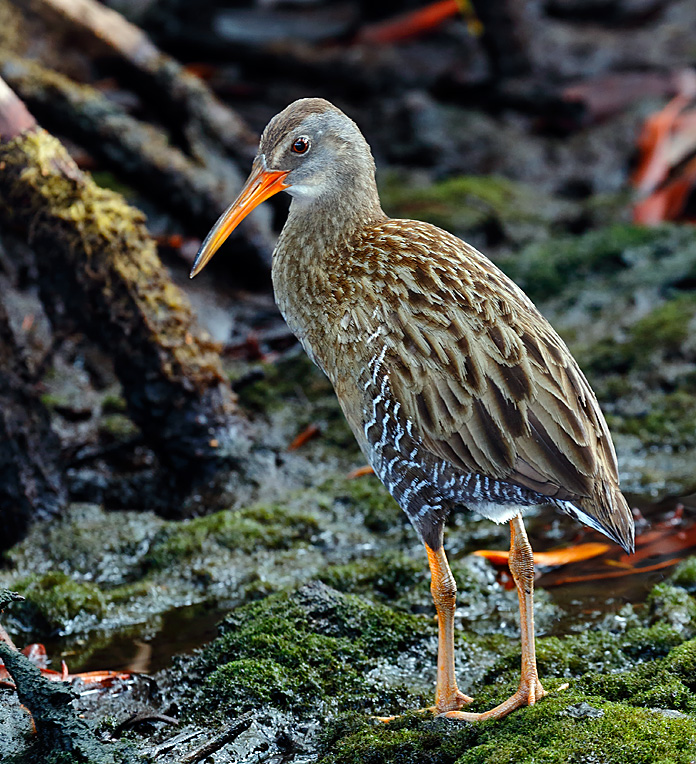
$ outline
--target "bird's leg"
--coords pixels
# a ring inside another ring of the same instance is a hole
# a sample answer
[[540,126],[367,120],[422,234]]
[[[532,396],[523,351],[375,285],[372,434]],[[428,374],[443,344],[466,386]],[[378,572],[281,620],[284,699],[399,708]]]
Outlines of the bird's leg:
[[[449,567],[442,541],[442,528],[435,529],[434,542],[437,546],[436,549],[425,543],[431,575],[431,592],[437,613],[438,625],[438,656],[435,706],[420,711],[428,711],[437,715],[460,709],[463,705],[472,702],[472,698],[459,691],[455,676],[454,641],[454,617],[456,602],[456,583]],[[382,722],[389,722],[400,717],[397,716],[374,717]]]
[[546,694],[538,678],[536,663],[533,607],[534,567],[532,551],[521,516],[517,515],[510,521],[511,535],[511,544],[509,560],[509,566],[518,592],[520,611],[521,639],[521,675],[519,687],[516,693],[501,704],[486,712],[478,714],[459,711],[450,711],[444,714],[449,718],[462,719],[473,721],[502,718],[515,709],[528,705],[532,705]]
[[536,662],[533,602],[534,580],[534,565],[532,548],[528,540],[522,517],[518,515],[510,521],[511,535],[511,547],[509,561],[509,566],[516,585],[519,599],[521,634],[521,675],[519,691],[527,696],[526,704],[531,705],[546,694],[538,678]]
[[458,691],[455,674],[454,641],[454,618],[456,603],[456,583],[449,567],[443,544],[435,550],[425,543],[431,574],[431,592],[437,613],[438,625],[438,651],[436,697],[433,712],[438,714],[459,709],[465,704],[471,702],[471,698]]

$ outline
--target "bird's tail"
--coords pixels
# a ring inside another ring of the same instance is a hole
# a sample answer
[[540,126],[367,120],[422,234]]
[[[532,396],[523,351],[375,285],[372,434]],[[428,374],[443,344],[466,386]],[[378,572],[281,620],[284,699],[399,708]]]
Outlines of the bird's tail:
[[571,502],[565,502],[564,510],[584,523],[603,533],[622,547],[629,555],[635,551],[635,530],[632,512],[618,486],[608,481],[604,481],[599,490],[595,496],[579,498]]

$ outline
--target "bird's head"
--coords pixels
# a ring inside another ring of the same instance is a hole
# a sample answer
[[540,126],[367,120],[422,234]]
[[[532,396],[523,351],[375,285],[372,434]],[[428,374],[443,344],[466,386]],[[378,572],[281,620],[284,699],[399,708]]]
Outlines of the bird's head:
[[201,246],[191,271],[191,278],[199,273],[239,223],[260,203],[282,190],[287,191],[299,207],[319,205],[325,209],[355,206],[371,209],[379,205],[374,178],[375,165],[368,145],[356,124],[340,110],[324,99],[306,98],[294,102],[272,119],[264,130],[251,172],[238,197],[219,219]]

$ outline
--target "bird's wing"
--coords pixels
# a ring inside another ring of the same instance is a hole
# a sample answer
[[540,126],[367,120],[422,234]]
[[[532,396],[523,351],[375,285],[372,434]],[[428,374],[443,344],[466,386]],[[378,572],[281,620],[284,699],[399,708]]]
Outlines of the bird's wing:
[[595,496],[600,482],[618,490],[616,457],[607,427],[592,390],[561,339],[517,286],[480,253],[452,236],[424,223],[400,224],[395,230],[403,240],[388,240],[386,247],[401,247],[407,255],[393,272],[383,271],[383,287],[391,315],[385,317],[389,350],[385,358],[393,392],[426,448],[460,469],[512,482],[553,498],[573,500]]

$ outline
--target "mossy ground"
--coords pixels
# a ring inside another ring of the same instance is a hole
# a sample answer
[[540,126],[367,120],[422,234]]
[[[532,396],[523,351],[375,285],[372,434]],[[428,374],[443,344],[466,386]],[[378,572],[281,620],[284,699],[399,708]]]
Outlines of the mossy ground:
[[[421,762],[441,764],[527,762],[607,762],[611,764],[689,764],[696,753],[696,640],[687,638],[696,630],[696,601],[675,581],[690,584],[691,560],[674,575],[671,583],[658,586],[643,609],[632,609],[628,619],[565,638],[543,637],[538,642],[539,669],[549,695],[536,705],[516,712],[503,720],[474,725],[433,718],[430,714],[409,713],[387,725],[370,719],[370,714],[399,714],[431,703],[436,628],[429,618],[403,613],[360,597],[342,594],[321,584],[312,584],[288,594],[279,594],[235,610],[222,625],[221,636],[185,665],[185,673],[197,679],[189,695],[189,718],[217,716],[224,719],[255,708],[263,715],[270,707],[298,719],[324,718],[318,744],[320,760],[326,764]],[[462,688],[475,695],[472,711],[483,711],[506,699],[517,687],[520,651],[516,640],[458,632],[457,643]],[[665,601],[678,602],[688,615],[676,624],[670,623]],[[489,667],[472,682],[465,677],[471,658]]]
[[[624,608],[619,619],[611,613],[577,634],[539,637],[539,668],[550,695],[533,708],[522,710],[501,721],[474,726],[410,714],[386,727],[372,722],[370,716],[421,707],[431,702],[436,663],[436,634],[424,553],[400,509],[374,477],[346,480],[347,470],[363,464],[327,382],[302,355],[288,355],[281,363],[261,365],[263,378],[240,387],[240,399],[261,435],[248,456],[250,488],[231,481],[226,495],[236,498],[222,511],[175,524],[147,512],[107,513],[94,505],[74,505],[59,522],[35,528],[26,542],[8,553],[0,584],[23,591],[27,604],[16,603],[3,620],[24,641],[65,634],[62,649],[128,629],[137,623],[156,630],[160,617],[184,605],[233,609],[219,636],[199,654],[157,678],[187,723],[212,731],[235,715],[252,710],[260,736],[274,741],[290,728],[298,747],[328,762],[637,762],[684,762],[696,760],[694,662],[696,567],[690,559],[641,606]],[[644,458],[647,447],[691,449],[695,349],[690,346],[696,305],[693,295],[696,236],[691,230],[668,227],[649,232],[625,225],[577,238],[533,245],[502,263],[535,296],[581,360],[619,435],[632,438],[640,470],[629,474],[628,487],[684,486],[691,473],[692,458],[681,476],[655,470]],[[476,697],[473,711],[489,708],[514,691],[519,665],[515,591],[504,591],[487,562],[467,555],[478,547],[506,547],[506,530],[463,513],[450,519],[448,537],[451,563],[460,588],[456,646],[461,688]],[[132,435],[117,389],[101,395],[102,439],[125,440]],[[537,597],[538,631],[549,632],[560,612],[542,590]],[[309,423],[318,423],[321,435],[296,451],[286,450],[293,437]],[[234,381],[254,370],[229,363],[227,372]],[[506,198],[507,190],[493,187],[487,204]],[[174,616],[166,626],[176,631],[181,623]]]
[[383,175],[380,181],[380,195],[385,209],[392,217],[424,220],[471,240],[481,238],[487,243],[495,245],[517,245],[548,237],[555,227],[561,228],[561,221],[571,216],[572,207],[565,202],[549,197],[530,187],[503,177],[489,176],[456,176],[426,185],[414,184],[397,173]]

